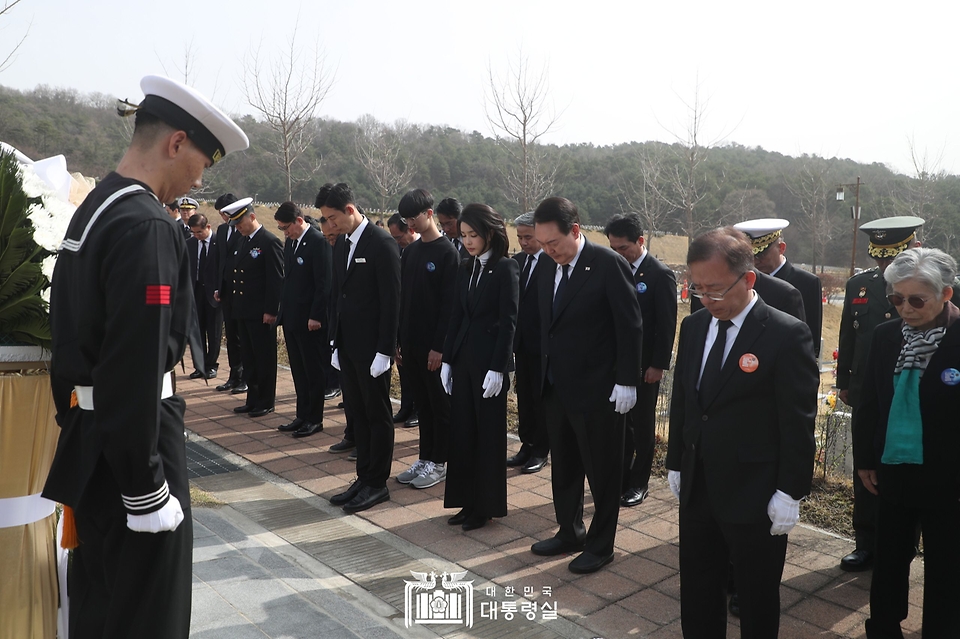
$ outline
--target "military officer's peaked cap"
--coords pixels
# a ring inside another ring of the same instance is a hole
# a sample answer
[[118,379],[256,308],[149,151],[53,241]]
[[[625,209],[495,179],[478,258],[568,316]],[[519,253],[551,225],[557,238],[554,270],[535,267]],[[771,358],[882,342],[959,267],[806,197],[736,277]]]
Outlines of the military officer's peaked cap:
[[249,139],[237,124],[195,89],[163,76],[147,75],[141,81],[140,85],[145,97],[139,105],[133,105],[124,100],[118,108],[122,116],[138,111],[149,113],[178,130],[183,130],[197,147],[215,163],[227,154],[249,148]]
[[750,237],[751,242],[754,255],[761,253],[770,245],[781,238],[782,230],[789,226],[789,220],[778,218],[763,218],[741,222],[733,226]]
[[895,257],[908,248],[915,239],[917,229],[923,226],[924,219],[913,216],[896,216],[870,221],[859,226],[860,230],[868,234],[870,238],[868,253],[871,257],[882,259]]
[[248,213],[254,212],[254,208],[252,204],[253,198],[247,197],[236,201],[225,206],[220,211],[228,216],[228,223],[233,226]]
[[181,197],[178,202],[178,209],[198,209],[198,203],[195,199],[188,197]]

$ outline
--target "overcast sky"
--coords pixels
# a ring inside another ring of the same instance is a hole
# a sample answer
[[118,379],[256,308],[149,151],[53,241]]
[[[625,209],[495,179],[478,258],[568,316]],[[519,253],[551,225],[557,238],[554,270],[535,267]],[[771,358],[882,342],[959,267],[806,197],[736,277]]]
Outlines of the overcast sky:
[[559,116],[559,127],[546,138],[548,142],[608,144],[652,140],[670,141],[683,134],[699,79],[700,97],[708,101],[702,141],[723,140],[797,156],[804,153],[882,163],[910,173],[908,139],[933,159],[943,153],[943,170],[960,173],[960,82],[956,77],[958,5],[948,2],[857,2],[810,0],[804,3],[698,0],[593,0],[589,2],[505,0],[463,2],[416,0],[387,1],[201,0],[24,0],[0,20],[0,58],[30,28],[13,64],[0,75],[0,84],[24,90],[43,84],[140,100],[139,77],[154,72],[181,78],[185,51],[191,47],[196,61],[192,83],[230,112],[251,112],[240,89],[243,56],[262,42],[264,55],[283,55],[297,26],[297,43],[305,54],[318,46],[336,80],[319,115],[349,121],[369,112],[380,120],[445,125],[491,135],[484,113],[484,92],[488,68],[503,76],[521,49],[535,69],[547,69],[552,104]]

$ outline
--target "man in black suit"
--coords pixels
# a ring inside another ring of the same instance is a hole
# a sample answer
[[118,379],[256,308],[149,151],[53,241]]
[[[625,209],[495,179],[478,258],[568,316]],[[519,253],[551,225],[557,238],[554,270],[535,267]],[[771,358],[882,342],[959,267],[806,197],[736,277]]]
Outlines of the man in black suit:
[[458,221],[463,208],[460,202],[454,197],[442,199],[437,205],[435,211],[440,227],[444,234],[453,244],[459,253],[461,260],[466,259],[470,257],[469,253],[464,246],[460,238]]
[[815,274],[796,267],[785,258],[786,243],[781,235],[790,222],[784,219],[773,218],[744,221],[733,226],[746,234],[751,242],[755,257],[755,268],[761,272],[789,283],[801,293],[806,323],[812,332],[815,356],[819,358],[821,337],[823,296],[821,280]]
[[630,413],[626,433],[624,451],[624,488],[620,506],[632,507],[641,504],[647,496],[656,439],[656,410],[663,371],[670,368],[677,322],[677,296],[676,277],[673,271],[649,254],[645,246],[642,223],[637,214],[614,216],[603,229],[612,249],[625,258],[630,265],[643,323],[642,355],[637,404]]
[[[534,212],[535,234],[543,249],[557,264],[553,276],[543,277],[538,284],[541,336],[542,387],[553,467],[552,480],[555,510],[560,528],[555,537],[532,544],[533,554],[549,556],[584,550],[568,567],[574,573],[592,573],[612,561],[621,492],[625,416],[637,401],[636,386],[640,377],[642,322],[629,265],[610,249],[589,243],[580,231],[578,208],[565,198],[553,197],[543,201]],[[582,522],[584,477],[588,480],[596,508],[588,532]]]
[[223,222],[216,230],[216,237],[218,276],[218,291],[214,294],[220,305],[223,318],[228,360],[230,371],[228,380],[216,387],[217,392],[232,391],[238,394],[247,392],[247,388],[243,380],[243,369],[238,324],[232,307],[233,273],[233,265],[239,245],[243,238],[236,228],[228,223],[230,218],[222,211],[224,207],[237,201],[236,196],[230,192],[218,197],[214,206],[220,214]]
[[197,370],[190,374],[191,379],[205,378],[210,379],[217,377],[220,350],[222,321],[222,314],[219,301],[216,296],[219,285],[218,251],[211,227],[205,215],[196,212],[188,221],[193,236],[187,240],[187,250],[190,258],[191,274],[194,285],[194,294],[202,343],[204,350],[204,371]]
[[518,453],[508,458],[506,462],[508,467],[519,467],[522,473],[537,473],[546,465],[549,451],[549,441],[542,398],[541,365],[541,334],[538,289],[539,280],[555,274],[556,264],[542,249],[536,239],[533,212],[527,212],[515,219],[517,239],[521,249],[514,257],[520,265],[520,285],[518,318],[514,341],[514,349],[516,370],[515,377],[518,419],[518,434],[522,444]]
[[687,259],[695,294],[702,297],[707,310],[686,317],[681,326],[671,405],[667,466],[670,488],[680,500],[681,623],[685,637],[724,637],[726,633],[725,588],[732,559],[738,590],[743,637],[777,637],[780,611],[779,590],[789,532],[799,519],[799,500],[810,491],[815,450],[814,431],[819,380],[809,329],[804,323],[769,306],[752,290],[755,278],[751,245],[741,232],[729,227],[704,233],[690,244]]
[[292,432],[294,437],[306,437],[322,430],[324,399],[327,377],[329,342],[327,337],[328,305],[332,279],[332,250],[321,234],[306,221],[300,209],[293,202],[283,202],[273,216],[286,238],[283,254],[284,272],[283,286],[278,323],[283,329],[297,399],[295,420],[278,428],[282,432]]
[[333,288],[330,335],[334,351],[331,364],[342,372],[341,383],[346,411],[353,416],[357,454],[357,480],[344,492],[333,496],[330,501],[348,512],[360,512],[389,499],[386,481],[390,474],[393,456],[394,434],[389,394],[391,358],[397,342],[400,287],[400,258],[397,243],[386,231],[369,222],[357,205],[352,191],[346,183],[339,183],[330,188],[320,211],[340,232],[333,254]]
[[264,228],[256,217],[251,198],[244,198],[222,209],[243,237],[239,244],[233,267],[233,296],[232,309],[238,322],[244,368],[244,380],[248,388],[246,402],[233,410],[237,413],[248,413],[252,417],[260,417],[274,411],[277,373],[277,354],[276,323],[279,310],[283,276],[282,246],[278,238]]
[[[396,414],[392,418],[394,423],[403,423],[404,427],[419,426],[419,416],[413,393],[407,380],[407,374],[400,357],[397,361],[397,370],[401,389],[400,406]],[[394,214],[388,219],[387,226],[388,231],[398,244],[402,263],[404,250],[421,237],[399,212]]]

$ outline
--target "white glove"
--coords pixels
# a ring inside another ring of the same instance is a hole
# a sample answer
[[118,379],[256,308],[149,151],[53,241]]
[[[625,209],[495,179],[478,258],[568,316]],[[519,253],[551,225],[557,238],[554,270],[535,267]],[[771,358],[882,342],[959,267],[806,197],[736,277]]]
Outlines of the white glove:
[[489,369],[482,384],[483,394],[483,398],[490,398],[499,394],[502,388],[503,380],[503,374]]
[[135,532],[156,533],[164,531],[174,531],[185,518],[179,500],[171,494],[168,501],[161,509],[145,515],[135,515],[127,514],[127,527]]
[[799,520],[799,507],[800,501],[794,499],[789,495],[777,489],[769,501],[767,508],[767,513],[772,523],[770,535],[781,535],[789,533]]
[[335,369],[339,371],[341,370],[340,365],[338,353],[338,349],[335,349],[331,356],[331,364]]
[[377,353],[370,367],[370,373],[371,377],[376,378],[380,376],[390,369],[391,364],[389,356],[385,355],[381,353]]
[[681,478],[681,471],[668,470],[668,483],[671,491],[677,500],[680,500]]
[[629,386],[615,385],[608,401],[615,403],[615,409],[618,414],[626,414],[635,406],[637,399],[636,386]]
[[448,395],[452,395],[453,384],[452,367],[447,363],[445,362],[441,364],[440,376],[443,388]]

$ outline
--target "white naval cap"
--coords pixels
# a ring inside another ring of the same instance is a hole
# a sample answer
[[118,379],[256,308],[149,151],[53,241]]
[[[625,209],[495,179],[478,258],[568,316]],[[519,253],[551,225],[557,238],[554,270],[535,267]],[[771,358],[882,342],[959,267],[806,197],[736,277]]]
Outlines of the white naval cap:
[[765,250],[768,246],[781,237],[782,230],[789,226],[789,221],[781,218],[763,218],[744,221],[736,224],[733,227],[749,236],[753,249],[755,256]]
[[184,196],[179,199],[178,204],[179,209],[197,209],[199,205],[196,199]]
[[220,212],[228,216],[228,224],[234,227],[240,219],[249,212],[254,212],[254,207],[252,206],[253,198],[247,197],[236,201],[223,207]]
[[168,78],[157,75],[146,75],[140,84],[145,96],[136,109],[153,115],[174,128],[185,131],[193,143],[215,163],[227,154],[249,148],[249,138],[232,119],[215,106],[195,89]]

